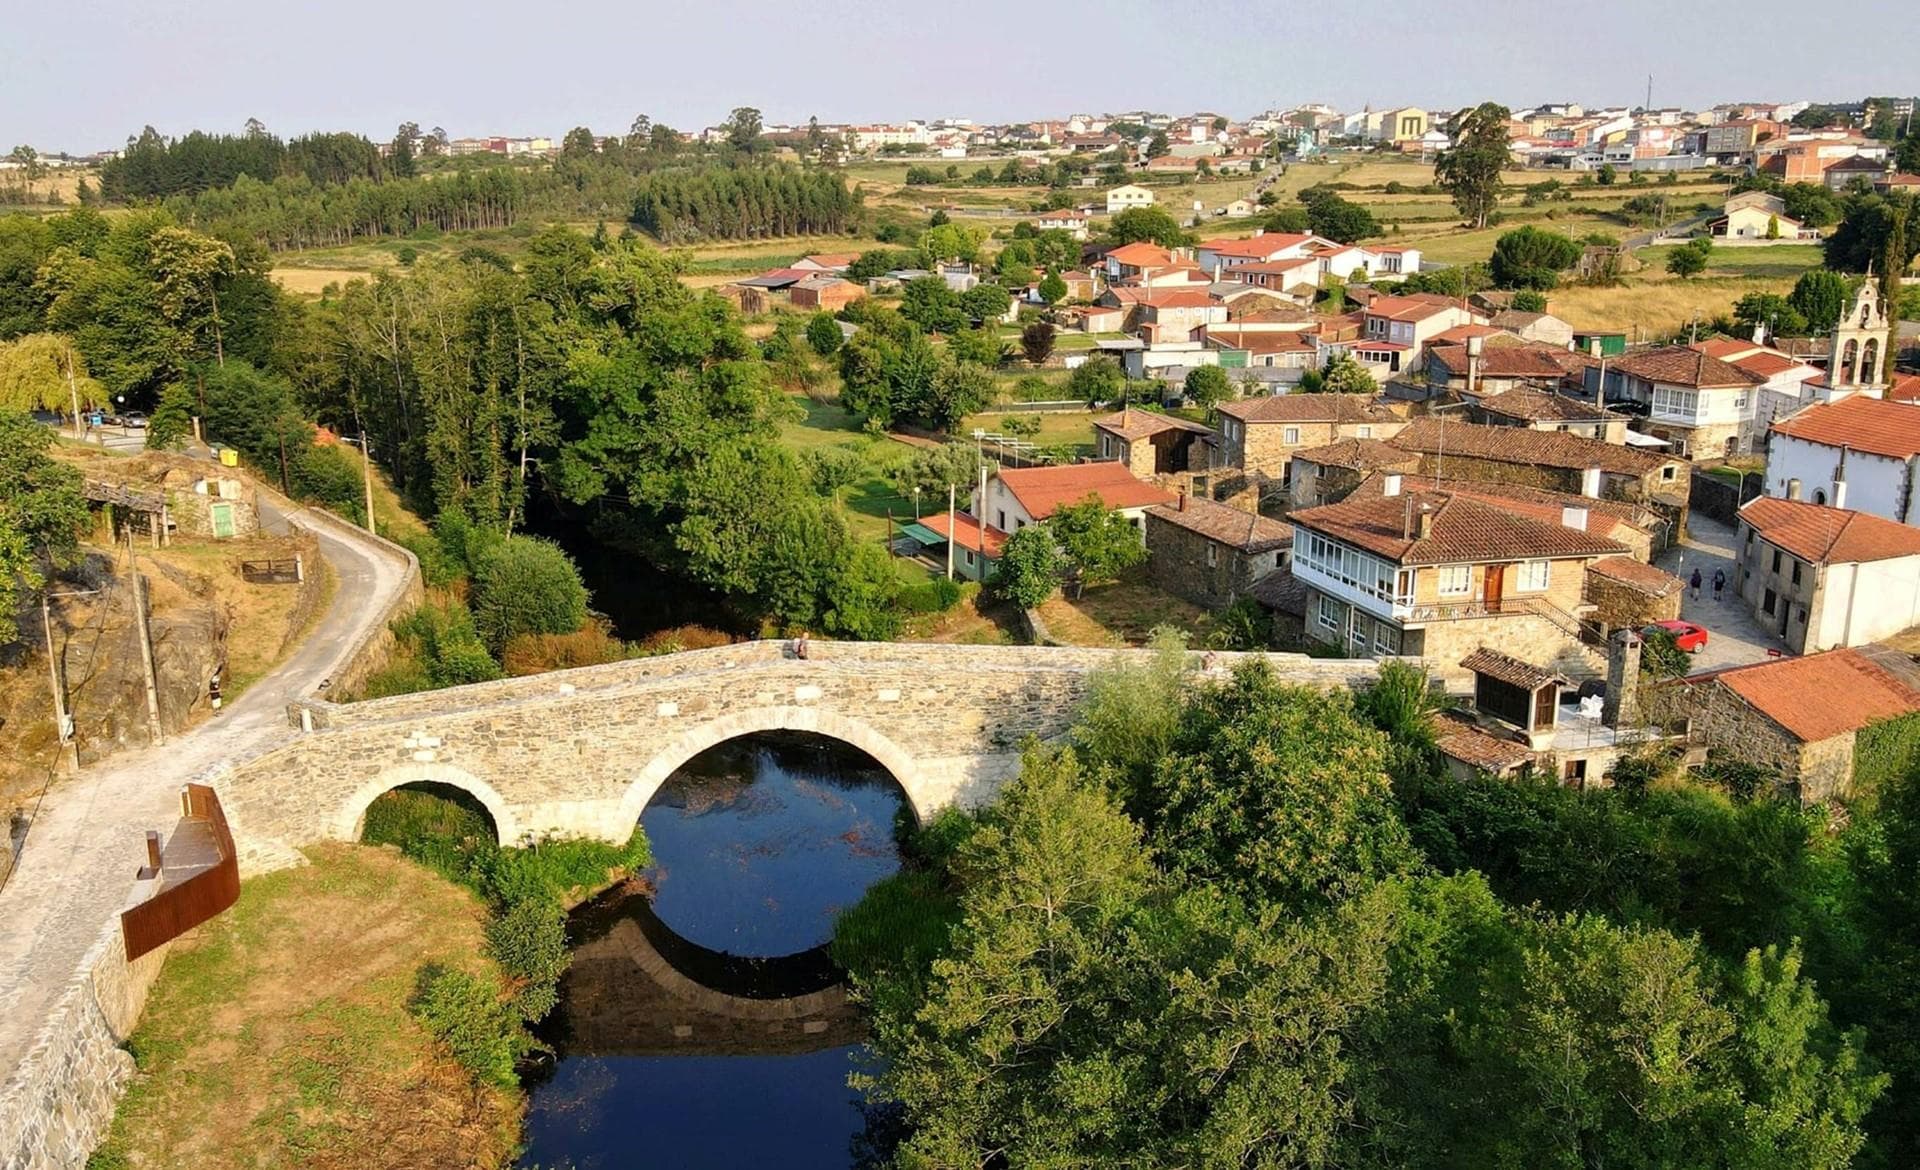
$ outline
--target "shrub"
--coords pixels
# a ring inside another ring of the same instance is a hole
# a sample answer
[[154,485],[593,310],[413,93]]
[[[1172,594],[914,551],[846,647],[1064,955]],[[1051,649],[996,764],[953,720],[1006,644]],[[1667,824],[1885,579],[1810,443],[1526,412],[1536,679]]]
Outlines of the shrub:
[[395,633],[414,651],[431,689],[492,680],[502,677],[500,669],[480,639],[470,613],[457,599],[447,598],[437,603],[431,600],[394,624]]
[[577,631],[561,634],[520,634],[510,639],[502,651],[501,664],[508,676],[521,676],[619,661],[639,655],[638,648],[614,636],[605,621],[596,619],[590,621]]
[[501,647],[514,636],[525,633],[564,634],[580,629],[587,616],[587,593],[575,564],[558,546],[538,538],[515,536],[501,541],[476,566],[473,606],[475,627],[491,647]]
[[922,614],[944,613],[958,604],[963,594],[963,587],[959,582],[939,576],[923,584],[902,590],[899,601],[902,608],[911,613]]
[[577,893],[602,887],[616,874],[634,872],[651,863],[650,849],[645,835],[638,827],[623,846],[586,838],[561,838],[537,842],[522,848],[499,849],[475,854],[475,874],[466,883],[497,905],[508,906],[530,901],[560,906]]
[[363,474],[358,460],[336,446],[308,448],[289,464],[289,485],[294,496],[319,503],[328,510],[361,525],[365,520]]
[[513,902],[487,923],[485,930],[488,952],[508,978],[509,999],[525,1021],[536,1024],[557,1005],[557,985],[570,960],[567,944],[565,913],[556,903],[537,900]]
[[517,1084],[516,1063],[533,1046],[514,1007],[502,1000],[497,988],[469,972],[430,965],[421,969],[412,1011],[429,1033],[457,1062],[482,1081],[507,1089]]
[[838,324],[831,314],[822,311],[814,314],[809,320],[806,331],[807,340],[812,349],[823,357],[830,356],[840,348],[843,338]]

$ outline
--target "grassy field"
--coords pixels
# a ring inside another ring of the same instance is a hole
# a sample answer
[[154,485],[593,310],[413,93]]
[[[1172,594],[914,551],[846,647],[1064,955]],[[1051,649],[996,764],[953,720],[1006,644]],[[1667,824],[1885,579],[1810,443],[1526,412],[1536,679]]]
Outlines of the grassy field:
[[1168,624],[1184,631],[1193,645],[1201,644],[1212,623],[1209,612],[1164,592],[1147,582],[1143,569],[1135,569],[1120,581],[1087,589],[1083,598],[1056,597],[1042,604],[1039,610],[1055,639],[1067,645],[1101,647],[1144,645],[1153,629]]
[[473,896],[388,850],[330,844],[313,850],[311,865],[248,881],[236,907],[175,943],[130,1044],[141,1072],[120,1104],[107,1142],[88,1164],[95,1170],[138,1170],[191,1166],[207,1170],[278,1167],[458,1170],[506,1165],[517,1141],[518,1095],[483,1088],[435,1047],[407,1009],[420,968],[430,963],[480,970],[482,907]]
[[[870,434],[858,426],[852,416],[836,404],[820,402],[803,396],[793,396],[797,411],[780,427],[783,443],[800,453],[831,446],[852,450],[863,459],[863,474],[842,493],[841,503],[850,528],[856,538],[881,542],[914,517],[915,503],[911,496],[899,493],[890,481],[891,472],[911,454],[909,445],[885,436]],[[904,580],[911,584],[926,580],[929,572],[916,562],[902,560],[898,562]],[[932,501],[921,500],[922,508],[933,508]]]
[[996,433],[1004,433],[1004,423],[1009,417],[1030,415],[1040,420],[1041,430],[1031,441],[1042,447],[1070,445],[1081,454],[1091,454],[1094,446],[1093,419],[1109,412],[1065,411],[1033,412],[1022,411],[1018,402],[1004,405],[966,418],[958,429],[958,434],[969,435],[977,428]]

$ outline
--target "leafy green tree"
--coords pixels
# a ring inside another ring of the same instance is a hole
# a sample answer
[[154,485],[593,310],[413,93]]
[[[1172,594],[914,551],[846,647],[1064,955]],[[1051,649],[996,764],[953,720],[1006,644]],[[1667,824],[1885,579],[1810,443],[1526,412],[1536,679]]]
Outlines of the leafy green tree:
[[1097,495],[1092,494],[1076,504],[1059,506],[1043,525],[1058,543],[1074,580],[1076,598],[1083,595],[1087,585],[1112,581],[1127,569],[1145,561],[1146,551],[1138,528],[1119,511],[1109,509]]
[[1045,362],[1054,352],[1056,336],[1055,326],[1045,321],[1033,321],[1022,329],[1020,340],[1022,354],[1029,363],[1036,366]]
[[476,628],[489,645],[497,649],[519,634],[568,634],[582,627],[587,617],[587,593],[574,562],[556,544],[532,537],[512,536],[493,544],[476,566],[472,607]]
[[1084,401],[1092,408],[1118,399],[1124,392],[1126,381],[1124,372],[1115,360],[1105,355],[1095,355],[1088,358],[1072,371],[1067,384],[1068,397]]
[[1544,313],[1548,311],[1548,301],[1544,293],[1531,289],[1523,289],[1515,292],[1510,305],[1515,311]]
[[[1871,265],[1884,271],[1888,257],[1888,242],[1906,218],[1907,199],[1901,196],[1866,194],[1848,196],[1843,203],[1844,212],[1833,232],[1822,242],[1825,267],[1840,272],[1863,272]],[[1920,230],[1901,233],[1899,266],[1903,272],[1920,252]]]
[[1166,156],[1170,149],[1170,143],[1167,134],[1163,131],[1156,131],[1150,138],[1145,149],[1146,157],[1151,158],[1157,158]]
[[1528,225],[1502,234],[1496,242],[1490,263],[1491,276],[1496,288],[1551,290],[1557,285],[1560,273],[1578,263],[1582,250],[1579,242],[1561,234]]
[[105,390],[89,374],[85,360],[68,339],[57,334],[34,333],[9,342],[0,342],[0,410],[20,411],[51,410],[72,415],[78,409],[75,403],[98,403],[105,400]]
[[972,362],[949,361],[938,364],[927,396],[916,405],[913,413],[929,425],[939,430],[951,432],[968,417],[979,412],[991,403],[997,391],[992,374],[984,367]]
[[944,279],[935,274],[911,280],[904,286],[900,314],[928,332],[955,334],[968,326],[967,314],[960,295],[950,288]]
[[1599,185],[1604,186],[1614,185],[1617,179],[1617,170],[1611,163],[1603,164],[1596,173],[1596,179]]
[[1265,224],[1266,230],[1279,233],[1296,234],[1310,232],[1312,228],[1307,208],[1298,206],[1289,206],[1276,209],[1267,219]]
[[920,236],[919,253],[922,266],[931,268],[948,261],[972,263],[978,260],[983,234],[977,229],[950,222],[931,227]]
[[1040,282],[1038,288],[1039,294],[1048,305],[1056,305],[1067,298],[1069,290],[1063,279],[1055,272],[1050,271]]
[[1007,289],[997,284],[982,283],[960,294],[961,307],[970,318],[989,325],[993,324],[1006,314],[1013,300]]
[[1378,880],[1411,869],[1418,856],[1397,813],[1387,772],[1387,739],[1358,718],[1351,697],[1282,684],[1268,666],[1256,660],[1237,668],[1230,682],[1201,691],[1189,705],[1152,783],[1152,810],[1146,818],[1154,845],[1173,869],[1248,897],[1303,909],[1338,902]]
[[823,357],[830,357],[841,347],[843,336],[839,324],[830,313],[817,312],[809,318],[806,333],[808,343],[817,354]]
[[1373,214],[1367,207],[1346,200],[1330,192],[1323,192],[1307,204],[1306,210],[1310,229],[1313,233],[1340,243],[1352,243],[1381,234],[1380,226]]
[[1217,366],[1201,365],[1189,371],[1183,382],[1184,397],[1210,414],[1218,404],[1234,396],[1234,386],[1226,372]]
[[1808,329],[1817,334],[1830,332],[1848,310],[1853,297],[1852,282],[1840,273],[1824,269],[1814,269],[1801,274],[1787,297],[1787,303],[1804,318]]
[[1506,107],[1488,101],[1467,112],[1456,116],[1450,130],[1454,145],[1438,154],[1434,171],[1437,184],[1452,197],[1458,210],[1474,228],[1485,228],[1490,215],[1497,209],[1501,187],[1501,172],[1511,159],[1507,124],[1512,114]]
[[900,590],[899,578],[889,553],[877,544],[857,543],[847,545],[844,558],[826,580],[823,597],[824,608],[823,623],[829,633],[862,640],[885,641],[897,636],[901,613],[897,603]]
[[1013,601],[1024,608],[1033,608],[1047,600],[1060,586],[1065,567],[1065,560],[1055,536],[1042,525],[1028,525],[1009,535],[998,564],[1000,589]]
[[[963,330],[948,337],[947,352],[954,361],[990,369],[999,366],[1008,358],[1011,349],[1002,341],[996,326],[990,322],[980,327]],[[990,389],[988,397],[993,396]]]
[[1106,240],[1116,246],[1139,242],[1149,242],[1168,248],[1189,246],[1194,238],[1183,229],[1169,212],[1158,206],[1128,208],[1114,215],[1107,225]]
[[42,585],[41,564],[49,561],[59,563],[71,558],[88,517],[79,471],[48,456],[53,434],[17,410],[0,409],[0,644],[11,643],[18,634],[15,616],[20,607],[23,592],[31,593]]
[[1733,306],[1734,322],[1750,336],[1755,327],[1764,327],[1771,336],[1802,336],[1808,331],[1808,322],[1786,297],[1774,293],[1752,292],[1743,295]]
[[1665,266],[1668,272],[1684,280],[1689,279],[1706,269],[1713,245],[1709,237],[1697,237],[1686,244],[1676,248],[1668,255]]
[[728,145],[740,152],[751,154],[763,150],[766,145],[762,136],[763,123],[760,111],[751,107],[738,107],[731,111],[725,127]]
[[1378,393],[1378,384],[1370,372],[1350,355],[1340,354],[1331,359],[1322,374],[1321,391],[1327,393],[1360,394],[1372,395]]

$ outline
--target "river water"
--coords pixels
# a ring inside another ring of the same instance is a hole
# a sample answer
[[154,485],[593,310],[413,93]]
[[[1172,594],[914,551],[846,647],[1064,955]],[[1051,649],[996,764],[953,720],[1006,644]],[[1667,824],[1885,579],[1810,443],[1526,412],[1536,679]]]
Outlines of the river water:
[[610,890],[574,911],[569,924],[574,958],[543,1034],[559,1059],[531,1085],[523,1167],[601,1170],[631,1166],[670,1168],[769,1166],[847,1170],[869,1124],[859,1094],[846,1084],[862,1053],[863,1025],[825,951],[835,915],[900,866],[891,828],[904,800],[892,777],[864,754],[820,737],[762,735],[735,740],[704,753],[669,779],[642,815],[656,862],[647,877]]

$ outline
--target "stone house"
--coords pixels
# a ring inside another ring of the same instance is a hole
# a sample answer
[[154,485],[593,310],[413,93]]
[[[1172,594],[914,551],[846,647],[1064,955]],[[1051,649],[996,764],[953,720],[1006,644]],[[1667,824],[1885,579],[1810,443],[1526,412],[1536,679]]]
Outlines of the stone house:
[[822,274],[804,279],[793,285],[789,293],[790,302],[795,308],[820,311],[836,312],[852,302],[867,295],[865,288],[858,284],[833,275]]
[[1679,617],[1685,585],[1679,578],[1632,556],[1616,556],[1595,560],[1588,567],[1582,596],[1591,608],[1588,616],[1604,635],[1619,629],[1637,629],[1646,625]]
[[1323,446],[1338,439],[1385,439],[1395,436],[1408,424],[1391,410],[1365,395],[1323,394],[1290,394],[1235,400],[1219,404],[1219,426],[1223,463],[1251,475],[1257,474],[1286,484],[1289,478],[1292,452],[1303,448]]
[[1863,512],[1763,496],[1742,506],[1736,549],[1740,567],[1734,590],[1761,623],[1781,637],[1790,651],[1803,654],[1835,648],[1866,645],[1920,624],[1920,530]]
[[1097,459],[1118,461],[1139,479],[1148,480],[1157,475],[1208,471],[1214,438],[1211,428],[1178,417],[1130,408],[1094,420]]
[[1422,474],[1534,487],[1591,497],[1655,506],[1671,517],[1684,518],[1690,487],[1687,462],[1665,454],[1561,432],[1517,427],[1497,427],[1450,421],[1442,414],[1416,420],[1390,439],[1394,446],[1420,454]]
[[1920,410],[1911,404],[1855,395],[1835,402],[1813,405],[1771,427],[1765,478],[1765,494],[1775,497],[1800,497],[1839,508],[1852,507],[1898,523],[1920,526],[1920,418]]
[[1380,439],[1340,439],[1321,446],[1297,450],[1292,454],[1289,502],[1291,508],[1310,508],[1343,501],[1370,476],[1377,472],[1411,473],[1418,470],[1419,457]]
[[1692,735],[1724,755],[1772,771],[1781,787],[1807,801],[1822,801],[1848,793],[1852,783],[1856,734],[1873,724],[1920,710],[1920,695],[1903,656],[1872,648],[1835,650],[1809,656],[1782,658],[1690,677],[1655,688],[1660,700],[1674,704],[1690,719]]
[[1306,587],[1306,636],[1341,647],[1351,656],[1409,655],[1426,658],[1437,676],[1455,688],[1471,680],[1461,661],[1480,646],[1493,646],[1572,678],[1594,677],[1598,659],[1582,641],[1586,569],[1594,560],[1623,554],[1625,546],[1587,531],[1588,516],[1572,508],[1556,524],[1463,493],[1446,490],[1403,490],[1397,477],[1388,475],[1380,495],[1294,512],[1288,517],[1296,529],[1291,571]]
[[1626,417],[1584,401],[1547,390],[1523,387],[1470,400],[1466,413],[1468,421],[1493,426],[1522,427],[1536,430],[1564,432],[1609,443],[1623,444],[1628,427]]
[[1247,594],[1254,582],[1285,566],[1294,535],[1290,525],[1224,504],[1181,494],[1173,505],[1154,505],[1144,513],[1149,577],[1163,590],[1209,609],[1222,610]]
[[1510,333],[1524,341],[1551,346],[1560,349],[1572,349],[1574,333],[1571,323],[1550,314],[1507,308],[1493,314],[1489,325]]

